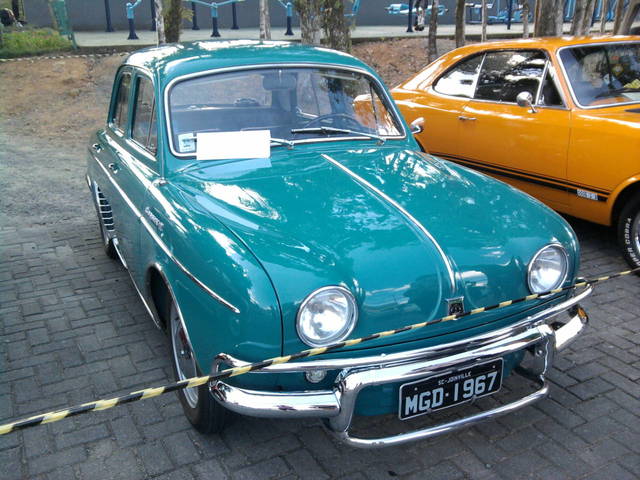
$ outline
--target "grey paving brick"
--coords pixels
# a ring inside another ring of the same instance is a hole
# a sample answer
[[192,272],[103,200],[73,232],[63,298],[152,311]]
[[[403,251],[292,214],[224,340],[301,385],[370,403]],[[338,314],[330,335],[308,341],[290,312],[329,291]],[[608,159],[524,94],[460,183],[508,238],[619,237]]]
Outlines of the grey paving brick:
[[221,464],[216,460],[206,460],[208,461],[201,462],[194,466],[193,469],[196,477],[200,480],[220,479],[221,480],[227,479],[228,477],[223,470]]
[[78,446],[68,449],[62,450],[46,455],[40,456],[30,459],[27,465],[30,476],[45,472],[54,470],[58,468],[81,463],[84,462],[87,456],[83,446]]
[[275,457],[236,471],[234,477],[240,480],[247,480],[272,479],[283,475],[289,471],[289,467],[285,463],[280,457]]
[[151,476],[163,473],[175,468],[166,451],[161,441],[157,441],[150,443],[145,443],[136,447],[135,451],[138,457],[144,466],[147,475]]

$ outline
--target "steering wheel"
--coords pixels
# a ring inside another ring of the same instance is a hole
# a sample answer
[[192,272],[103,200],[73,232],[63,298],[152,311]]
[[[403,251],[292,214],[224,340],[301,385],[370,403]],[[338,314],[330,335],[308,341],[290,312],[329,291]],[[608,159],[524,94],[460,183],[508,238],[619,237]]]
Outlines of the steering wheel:
[[[342,118],[347,121],[347,124],[349,124],[356,129],[363,127],[358,121],[348,114],[342,113],[331,113],[327,114],[321,115],[313,119],[306,123],[303,128],[308,128],[312,126],[320,123],[325,120],[331,120],[331,125],[335,127],[335,119]],[[351,128],[349,129],[355,129]]]

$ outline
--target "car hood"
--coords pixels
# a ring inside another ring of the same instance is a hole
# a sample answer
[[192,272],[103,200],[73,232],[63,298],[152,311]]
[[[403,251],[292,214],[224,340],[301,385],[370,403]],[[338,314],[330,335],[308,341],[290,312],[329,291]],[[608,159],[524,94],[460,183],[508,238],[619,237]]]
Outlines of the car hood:
[[[296,336],[295,319],[299,305],[310,292],[327,285],[344,285],[354,293],[359,305],[359,321],[351,337],[355,337],[447,315],[449,299],[463,297],[466,310],[529,294],[526,285],[527,264],[538,249],[551,242],[562,243],[571,254],[576,251],[575,237],[567,223],[536,200],[500,182],[451,163],[417,152],[387,146],[350,148],[335,144],[298,145],[292,150],[274,148],[270,159],[207,163],[188,168],[178,178],[185,194],[226,224],[252,251],[269,275],[278,296],[283,317],[283,350],[289,353],[304,347]],[[498,316],[466,319],[401,334],[397,340],[404,341],[451,332],[451,328],[464,328],[506,315],[501,311]]]

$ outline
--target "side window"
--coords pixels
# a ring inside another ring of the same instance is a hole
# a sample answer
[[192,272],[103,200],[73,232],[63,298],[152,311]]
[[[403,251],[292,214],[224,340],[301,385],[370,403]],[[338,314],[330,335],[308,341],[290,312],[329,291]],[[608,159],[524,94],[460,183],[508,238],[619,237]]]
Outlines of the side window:
[[126,126],[128,114],[128,104],[131,80],[131,76],[128,72],[121,75],[118,87],[116,101],[111,119],[111,121],[116,128],[124,132],[126,130]]
[[483,57],[483,55],[478,55],[458,63],[454,68],[448,71],[438,79],[434,86],[436,92],[448,95],[472,98],[477,77]]
[[524,91],[528,91],[535,98],[538,90],[546,62],[546,55],[541,51],[503,51],[487,53],[481,69],[474,98],[499,102],[515,103],[517,95]]
[[550,68],[548,69],[544,79],[537,104],[541,106],[550,106],[563,107],[564,105],[561,95],[560,95],[552,76]]
[[136,97],[132,123],[132,139],[151,151],[155,153],[157,135],[155,121],[155,103],[153,85],[151,81],[145,77],[139,76],[137,79]]

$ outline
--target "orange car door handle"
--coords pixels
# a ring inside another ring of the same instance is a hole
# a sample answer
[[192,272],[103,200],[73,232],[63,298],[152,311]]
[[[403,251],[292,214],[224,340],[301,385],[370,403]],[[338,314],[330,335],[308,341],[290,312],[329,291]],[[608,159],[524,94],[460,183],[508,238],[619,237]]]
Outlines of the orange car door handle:
[[474,117],[470,117],[461,115],[461,116],[458,117],[459,120],[464,121],[476,121],[476,118]]

